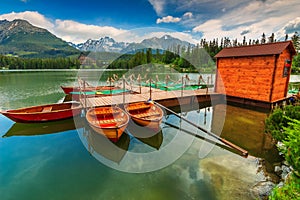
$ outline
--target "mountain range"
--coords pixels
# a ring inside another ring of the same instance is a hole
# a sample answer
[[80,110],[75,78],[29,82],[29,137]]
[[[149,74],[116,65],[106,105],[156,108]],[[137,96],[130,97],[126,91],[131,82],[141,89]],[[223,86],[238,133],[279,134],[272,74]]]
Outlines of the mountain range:
[[177,45],[183,46],[187,46],[191,44],[185,41],[182,41],[169,35],[165,35],[159,38],[155,37],[147,39],[145,39],[141,42],[140,43],[136,43],[116,42],[113,38],[107,37],[101,38],[98,40],[92,40],[90,39],[83,43],[77,45],[73,44],[71,44],[72,46],[81,51],[103,52],[129,53],[134,52],[140,49],[144,49],[148,48],[165,50],[170,49]]
[[82,52],[90,51],[93,52],[103,52],[126,53],[133,53],[140,49],[144,49],[148,48],[165,50],[173,48],[178,45],[183,46],[191,45],[188,42],[180,40],[169,35],[165,35],[160,38],[155,37],[147,39],[145,39],[139,43],[134,43],[118,42],[109,36],[95,40],[90,39],[83,43],[79,44],[75,44],[64,41],[51,33],[47,30],[31,25],[28,21],[17,19],[12,21],[0,20],[0,54],[24,57],[65,57],[74,55],[78,55]]

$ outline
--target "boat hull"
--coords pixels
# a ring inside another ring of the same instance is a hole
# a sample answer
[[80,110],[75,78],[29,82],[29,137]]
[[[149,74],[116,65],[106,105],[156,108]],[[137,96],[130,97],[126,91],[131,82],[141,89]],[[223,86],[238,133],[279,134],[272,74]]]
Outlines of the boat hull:
[[[30,123],[37,122],[42,122],[53,121],[71,118],[80,114],[81,112],[81,107],[79,103],[64,103],[60,104],[51,104],[39,106],[35,106],[31,107],[5,111],[1,113],[5,116],[16,122],[25,123],[32,122]],[[45,108],[51,108],[55,108],[55,110],[45,110]],[[61,111],[58,107],[62,107]]]
[[90,91],[105,90],[112,90],[117,89],[116,87],[112,86],[97,86],[95,87],[91,86],[85,87],[85,89],[84,90],[80,90],[80,88],[75,86],[61,86],[61,87],[65,94],[70,94],[72,92],[76,92],[85,91],[83,92]]
[[95,126],[91,125],[93,126],[91,126],[94,131],[101,134],[105,136],[109,139],[114,142],[117,142],[119,140],[126,128],[125,126],[124,126],[120,128],[102,128]]
[[126,111],[134,122],[139,125],[150,129],[155,131],[159,131],[160,130],[160,126],[164,114],[162,109],[156,105],[151,103],[143,102],[140,102],[136,103],[132,103],[124,107]]
[[109,139],[114,142],[117,142],[125,130],[127,126],[129,121],[129,117],[127,113],[121,109],[117,107],[103,106],[105,107],[101,107],[93,108],[89,109],[86,114],[86,118],[91,128],[96,132],[100,134],[104,135]]
[[156,120],[158,119],[152,120],[146,120],[131,116],[131,119],[136,123],[144,127],[146,127],[155,131],[161,130],[160,129],[160,125],[162,121],[162,119]]

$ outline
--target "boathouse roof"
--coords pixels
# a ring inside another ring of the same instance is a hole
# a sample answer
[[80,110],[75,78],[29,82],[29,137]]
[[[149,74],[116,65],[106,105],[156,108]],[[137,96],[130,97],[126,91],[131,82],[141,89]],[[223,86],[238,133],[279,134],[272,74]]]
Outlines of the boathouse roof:
[[252,56],[273,55],[277,55],[281,53],[287,48],[289,49],[292,55],[296,55],[296,51],[291,41],[286,41],[284,42],[279,42],[262,44],[245,46],[231,47],[222,49],[215,57],[215,58],[236,57]]

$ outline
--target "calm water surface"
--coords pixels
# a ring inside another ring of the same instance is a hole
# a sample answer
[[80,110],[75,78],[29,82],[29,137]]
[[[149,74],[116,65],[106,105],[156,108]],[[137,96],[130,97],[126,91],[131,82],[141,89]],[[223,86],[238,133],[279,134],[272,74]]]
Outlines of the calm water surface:
[[[214,132],[222,131],[222,136],[248,150],[252,156],[245,158],[203,140],[189,136],[193,139],[190,147],[175,162],[157,171],[146,173],[128,173],[112,169],[97,160],[112,158],[95,143],[100,139],[84,128],[80,127],[76,130],[73,119],[33,125],[29,124],[16,124],[0,114],[0,187],[1,199],[100,199],[201,199],[205,200],[214,199],[255,199],[251,194],[250,188],[260,181],[265,179],[262,172],[258,172],[257,160],[254,156],[265,158],[270,169],[276,160],[274,149],[270,145],[270,141],[263,133],[264,120],[267,115],[266,113],[225,105],[216,105],[208,108],[196,109],[189,108],[180,114]],[[64,96],[60,85],[72,85],[78,72],[0,72],[0,109],[9,109],[33,105],[59,102]],[[125,166],[130,160],[129,152],[138,153],[163,151],[174,138],[178,134],[196,133],[204,136],[201,132],[171,116],[165,118],[162,124],[162,132],[149,141],[142,141],[130,135],[125,134],[123,141],[118,144],[128,151],[111,159],[116,167]],[[163,160],[154,159],[146,161],[151,165],[159,165]],[[141,161],[135,161],[134,165],[142,165]],[[225,112],[227,114],[225,119],[221,117]],[[180,131],[175,127],[182,127]],[[176,151],[176,145],[173,150]]]

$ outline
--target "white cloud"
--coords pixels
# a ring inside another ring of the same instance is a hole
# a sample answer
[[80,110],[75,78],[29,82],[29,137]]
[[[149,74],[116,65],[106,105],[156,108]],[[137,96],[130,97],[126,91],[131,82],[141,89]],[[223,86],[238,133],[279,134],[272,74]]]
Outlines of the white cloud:
[[163,14],[164,8],[164,7],[166,3],[164,0],[148,0],[149,2],[153,7],[155,11],[159,16]]
[[116,36],[126,32],[126,30],[118,29],[114,27],[108,26],[104,26],[90,25],[84,24],[70,20],[61,20],[57,19],[59,20],[55,20],[55,34],[59,37],[63,38],[67,41],[71,41],[77,43],[83,42],[87,40],[88,39],[99,39],[100,37],[109,36],[114,38]]
[[100,37],[109,36],[113,37],[121,34],[127,31],[126,30],[118,29],[114,27],[108,26],[104,26],[90,25],[84,24],[70,20],[62,20],[58,19],[54,21],[52,21],[41,14],[37,12],[30,11],[21,12],[17,13],[14,12],[6,14],[0,15],[0,20],[6,19],[10,21],[17,19],[21,19],[26,20],[35,26],[47,29],[50,32],[66,41],[75,43],[79,43],[84,42],[88,39],[99,39]]
[[287,23],[287,24],[278,31],[277,30],[276,35],[281,36],[281,38],[285,38],[286,33],[290,37],[296,32],[300,33],[300,17],[297,17],[297,18],[288,22]]
[[186,12],[183,16],[183,18],[192,18],[193,17],[193,13],[191,12]]
[[[236,38],[241,41],[244,35],[250,39],[259,39],[264,32],[268,36],[275,32],[275,38],[282,38],[282,33],[289,29],[293,29],[299,27],[299,11],[300,1],[296,0],[285,1],[281,0],[270,0],[265,2],[257,1],[252,1],[247,4],[225,13],[217,19],[211,19],[193,28],[193,33],[201,32],[204,38],[209,39],[224,37]],[[277,31],[281,29],[281,32]],[[243,33],[243,36],[240,34]]]
[[[185,14],[181,18],[179,24],[186,29],[192,29],[195,36],[200,31],[205,38],[215,38],[219,36],[224,36],[232,38],[237,38],[242,40],[243,36],[250,39],[259,39],[264,32],[268,36],[275,32],[275,39],[283,38],[286,33],[292,34],[293,31],[299,30],[297,17],[300,17],[299,12],[300,4],[300,0],[248,0],[244,1],[228,0],[217,1],[213,0],[180,0],[149,0],[157,14],[161,16],[163,14],[173,16],[179,13],[192,13],[192,18],[187,18]],[[217,24],[217,27],[211,28],[211,27]]]
[[183,14],[182,17],[174,17],[169,15],[165,17],[160,18],[159,17],[156,21],[157,24],[164,23],[177,23],[183,20],[187,21],[186,22],[193,17],[193,13],[191,12],[187,12]]
[[150,27],[128,30],[119,29],[114,27],[108,26],[101,26],[85,24],[70,20],[60,20],[62,19],[51,20],[47,18],[38,12],[26,11],[24,12],[17,13],[13,12],[8,14],[0,15],[0,20],[6,19],[10,21],[17,19],[21,19],[26,20],[32,24],[39,27],[45,28],[58,37],[66,41],[76,43],[80,43],[84,42],[88,39],[98,39],[101,37],[108,36],[113,38],[117,41],[128,42],[140,42],[144,39],[154,37],[161,37],[167,34],[185,41],[196,44],[198,42],[193,38],[191,34],[179,32],[174,32],[174,30],[158,28]]
[[157,24],[162,23],[176,23],[182,20],[180,19],[182,18],[170,16],[165,16],[167,17],[158,18],[156,21]]
[[286,34],[291,33],[298,32],[299,34],[300,30],[300,17],[297,17],[297,18],[288,22],[283,28],[283,30],[284,30]]
[[29,21],[32,25],[47,29],[50,31],[52,31],[54,27],[54,24],[48,19],[44,16],[37,12],[33,11],[24,11],[26,12],[21,12],[17,13],[13,12],[6,14],[0,15],[0,20],[4,20],[5,19],[9,21],[11,21],[15,19],[21,19]]

